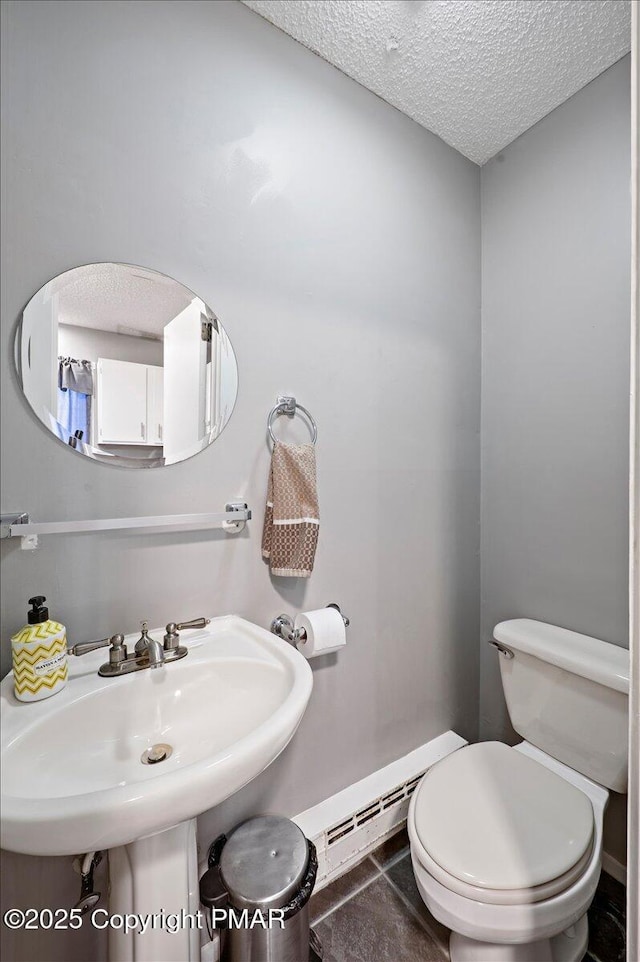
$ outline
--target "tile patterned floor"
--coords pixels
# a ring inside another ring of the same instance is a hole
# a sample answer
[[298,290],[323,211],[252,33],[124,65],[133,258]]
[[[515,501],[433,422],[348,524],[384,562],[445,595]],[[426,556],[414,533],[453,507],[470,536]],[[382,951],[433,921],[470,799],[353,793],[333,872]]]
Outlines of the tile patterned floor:
[[625,962],[626,948],[625,928],[626,924],[626,888],[619,882],[603,871],[601,875],[599,886],[588,914],[590,931],[589,949],[584,962]]
[[[324,962],[448,962],[449,931],[430,914],[421,898],[414,880],[406,831],[402,830],[382,845],[345,875],[313,896],[310,906],[311,923],[323,946]],[[583,962],[625,962],[624,887],[604,873],[589,914],[590,934],[589,950]]]

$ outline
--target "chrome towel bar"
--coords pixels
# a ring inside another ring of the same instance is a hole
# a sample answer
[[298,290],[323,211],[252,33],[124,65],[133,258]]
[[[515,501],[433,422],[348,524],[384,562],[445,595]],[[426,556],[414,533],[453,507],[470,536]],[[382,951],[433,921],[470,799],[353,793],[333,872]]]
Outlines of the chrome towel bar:
[[221,527],[230,532],[242,531],[246,522],[251,519],[251,511],[245,502],[228,502],[224,512],[195,514],[149,516],[141,517],[55,522],[31,522],[27,512],[17,512],[1,516],[1,539],[21,537],[23,548],[33,548],[37,546],[38,535],[64,534],[132,529],[146,530],[161,529],[184,530],[190,528],[206,528]]

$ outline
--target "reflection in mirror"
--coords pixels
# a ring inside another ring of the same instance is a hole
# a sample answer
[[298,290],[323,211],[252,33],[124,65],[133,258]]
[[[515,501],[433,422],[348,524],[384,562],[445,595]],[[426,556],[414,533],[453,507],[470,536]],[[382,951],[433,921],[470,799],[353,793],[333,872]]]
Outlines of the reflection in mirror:
[[237,393],[238,377],[235,357],[230,341],[213,311],[194,293],[170,277],[148,269],[125,264],[101,263],[75,268],[51,280],[32,297],[24,311],[18,335],[18,355],[24,394],[37,416],[52,433],[72,449],[99,461],[134,467],[155,467],[171,464],[193,456],[217,438],[231,416]]

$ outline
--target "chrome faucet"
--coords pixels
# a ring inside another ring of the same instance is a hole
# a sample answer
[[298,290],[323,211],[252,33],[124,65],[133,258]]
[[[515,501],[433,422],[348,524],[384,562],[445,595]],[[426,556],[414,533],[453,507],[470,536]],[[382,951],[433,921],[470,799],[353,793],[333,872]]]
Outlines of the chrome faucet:
[[135,646],[135,653],[139,656],[147,654],[148,658],[148,667],[153,668],[164,667],[165,659],[165,654],[163,645],[155,639],[151,638],[148,634],[148,625],[146,621],[141,622],[141,636]]
[[136,644],[133,652],[129,655],[123,634],[118,634],[96,641],[77,643],[67,649],[69,655],[81,656],[99,648],[109,646],[109,661],[99,667],[98,674],[104,677],[116,677],[143,669],[163,667],[170,662],[182,659],[188,654],[188,648],[179,644],[179,631],[185,629],[204,628],[210,621],[204,617],[177,624],[173,622],[167,624],[163,644],[149,636],[147,621],[141,622],[141,635]]

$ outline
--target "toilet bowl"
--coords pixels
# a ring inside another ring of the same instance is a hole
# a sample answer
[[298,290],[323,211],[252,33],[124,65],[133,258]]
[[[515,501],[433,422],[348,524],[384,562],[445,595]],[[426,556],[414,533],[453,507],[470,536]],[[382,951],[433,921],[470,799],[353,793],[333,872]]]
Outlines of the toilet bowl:
[[[414,794],[409,810],[408,824],[413,870],[420,893],[431,913],[453,932],[450,949],[452,962],[580,962],[586,950],[588,935],[586,912],[595,894],[601,867],[603,814],[608,800],[608,791],[524,742],[513,749],[498,743],[485,743],[456,751],[458,765],[452,779],[462,778],[469,767],[476,776],[483,771],[485,750],[497,746],[508,754],[502,759],[504,771],[508,771],[510,754],[528,759],[544,773],[551,774],[578,792],[588,807],[591,822],[587,847],[571,866],[541,885],[496,888],[477,885],[458,876],[465,870],[448,871],[436,862],[432,852],[443,858],[441,846],[448,827],[455,832],[456,820],[463,817],[460,806],[450,805],[451,818],[448,826],[435,822],[423,808],[423,791],[429,785],[425,777]],[[498,799],[485,798],[494,805],[494,817],[486,821],[478,797],[478,788],[469,783],[466,798],[469,806],[477,805],[476,814],[483,830],[482,841],[489,851],[514,830],[513,821]],[[493,882],[512,883],[517,874],[518,855],[525,859],[527,846],[510,836],[514,857],[504,877],[500,879],[499,860],[492,863]],[[559,801],[561,828],[571,818],[573,797]],[[564,862],[559,851],[556,866],[548,865],[550,875]],[[466,832],[473,835],[479,824],[467,821]],[[458,831],[457,840],[462,852],[465,844],[464,832]],[[483,852],[475,851],[475,866],[480,868]],[[465,752],[475,753],[479,757],[465,761]],[[540,790],[549,789],[549,781],[543,778]],[[534,812],[538,801],[532,796],[529,801]],[[535,830],[526,840],[535,845]],[[525,826],[529,809],[521,812]],[[565,860],[572,860],[568,844]],[[488,760],[487,782],[490,778],[491,764]],[[518,765],[513,777],[522,774]],[[446,788],[447,778],[442,778],[442,788]],[[546,809],[540,821],[550,813]],[[586,821],[584,811],[578,814]]]
[[452,930],[450,944],[451,962],[581,962],[588,944],[587,911],[595,893],[601,869],[603,818],[611,787],[618,791],[626,789],[626,742],[619,716],[626,718],[628,687],[628,653],[622,649],[561,629],[524,619],[499,625],[502,679],[512,720],[517,716],[521,736],[534,732],[536,745],[526,740],[513,748],[499,742],[485,742],[460,749],[431,768],[419,783],[409,805],[408,824],[413,869],[420,894],[434,917]]

